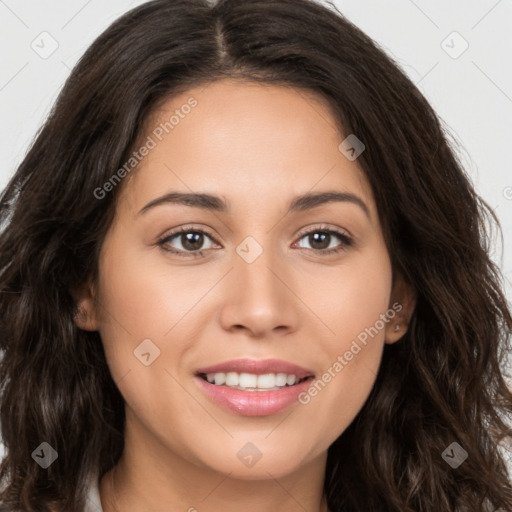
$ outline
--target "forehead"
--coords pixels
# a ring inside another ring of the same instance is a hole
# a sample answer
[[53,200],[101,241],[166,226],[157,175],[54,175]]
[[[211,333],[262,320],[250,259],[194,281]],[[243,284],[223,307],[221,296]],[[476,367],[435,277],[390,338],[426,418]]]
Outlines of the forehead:
[[335,114],[325,99],[311,92],[287,86],[265,84],[236,80],[222,80],[196,87],[174,96],[159,105],[147,120],[141,142],[152,146],[131,176],[125,192],[134,208],[143,202],[171,190],[207,192],[229,198],[228,204],[238,201],[243,205],[249,201],[255,208],[265,208],[272,204],[288,203],[291,197],[311,191],[333,189],[345,192],[353,192],[365,198],[370,210],[374,210],[372,192],[360,166],[346,157],[338,147],[347,135],[340,131]]

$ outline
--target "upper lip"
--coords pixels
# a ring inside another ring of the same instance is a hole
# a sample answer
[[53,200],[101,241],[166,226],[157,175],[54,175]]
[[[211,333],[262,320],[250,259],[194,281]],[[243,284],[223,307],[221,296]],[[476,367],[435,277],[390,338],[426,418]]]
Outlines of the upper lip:
[[284,373],[288,375],[292,374],[300,378],[314,376],[314,372],[310,370],[292,363],[283,360],[273,359],[258,360],[250,359],[239,359],[222,362],[211,366],[199,368],[195,374],[228,373],[226,372],[249,373],[259,375],[270,373]]

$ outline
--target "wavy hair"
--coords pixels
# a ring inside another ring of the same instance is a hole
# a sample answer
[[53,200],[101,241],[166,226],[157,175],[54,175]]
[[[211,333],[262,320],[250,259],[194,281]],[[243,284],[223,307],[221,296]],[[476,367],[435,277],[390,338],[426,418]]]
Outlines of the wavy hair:
[[[98,37],[75,66],[29,150],[0,196],[0,266],[1,432],[6,453],[0,468],[2,510],[50,511],[84,510],[89,474],[103,475],[118,462],[124,446],[124,401],[109,372],[99,333],[80,330],[73,321],[77,310],[72,291],[88,279],[97,279],[99,249],[113,218],[121,184],[98,200],[96,192],[129,158],[149,116],[161,102],[190,87],[228,77],[292,87],[313,92],[327,100],[345,134],[353,133],[367,145],[358,161],[373,189],[394,274],[400,273],[416,292],[416,305],[407,334],[398,343],[386,345],[374,388],[352,423],[328,449],[325,490],[330,511],[433,512],[512,510],[512,488],[501,444],[511,437],[512,397],[504,367],[505,355],[510,351],[511,313],[504,294],[501,273],[489,257],[492,227],[500,224],[491,209],[476,193],[434,110],[396,62],[333,6],[305,0],[152,0],[126,13]],[[43,470],[31,457],[41,442],[48,442],[58,453],[58,461]],[[469,455],[461,465],[453,469],[442,455],[456,441]]]

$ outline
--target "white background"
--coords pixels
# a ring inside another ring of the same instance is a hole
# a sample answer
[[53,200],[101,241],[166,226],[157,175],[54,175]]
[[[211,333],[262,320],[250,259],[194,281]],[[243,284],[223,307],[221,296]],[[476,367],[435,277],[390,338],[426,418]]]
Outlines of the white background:
[[[399,64],[425,95],[461,148],[457,149],[478,191],[496,212],[503,228],[504,245],[497,244],[492,258],[500,265],[506,280],[506,290],[509,301],[512,295],[512,176],[509,152],[512,142],[512,2],[508,0],[387,0],[339,0],[334,2],[341,12],[381,45]],[[23,157],[31,140],[42,123],[72,67],[96,37],[119,16],[143,1],[101,0],[0,0],[0,188],[4,187]],[[59,46],[48,58],[42,58],[33,48],[41,52],[50,51],[52,43]]]

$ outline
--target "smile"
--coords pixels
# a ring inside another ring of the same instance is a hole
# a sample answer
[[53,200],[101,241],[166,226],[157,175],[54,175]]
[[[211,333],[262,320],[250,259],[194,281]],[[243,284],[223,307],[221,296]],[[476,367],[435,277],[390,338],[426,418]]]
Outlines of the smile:
[[217,372],[218,373],[200,374],[200,376],[208,382],[217,386],[223,386],[246,391],[259,391],[278,390],[284,387],[298,384],[307,379],[309,377],[300,378],[294,374],[278,373],[271,373],[256,375],[258,374],[230,372],[229,373]]
[[288,408],[294,403],[298,403],[298,396],[309,387],[310,383],[314,378],[314,373],[306,368],[285,361],[273,359],[264,360],[238,359],[196,370],[195,380],[208,399],[218,406],[225,410],[246,416],[265,416],[275,414]]

